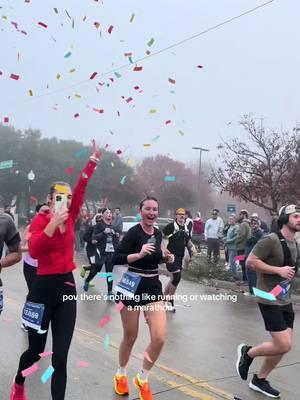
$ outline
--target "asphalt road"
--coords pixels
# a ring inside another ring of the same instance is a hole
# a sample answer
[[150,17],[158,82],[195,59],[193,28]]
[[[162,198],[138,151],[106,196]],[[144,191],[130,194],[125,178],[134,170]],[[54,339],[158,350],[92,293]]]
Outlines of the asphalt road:
[[[237,375],[235,370],[236,346],[242,342],[253,344],[268,339],[255,300],[238,293],[236,301],[226,300],[207,301],[199,299],[199,295],[236,294],[230,291],[208,288],[192,282],[182,281],[177,294],[183,295],[182,299],[177,301],[177,313],[168,315],[168,338],[158,363],[154,366],[150,378],[155,400],[161,399],[168,400],[197,399],[205,400],[232,399],[236,396],[243,400],[261,399],[266,397],[255,393]],[[68,366],[68,383],[66,399],[81,400],[86,398],[90,400],[105,400],[120,399],[114,393],[112,387],[112,378],[117,366],[118,346],[122,336],[120,316],[113,304],[102,300],[81,300],[82,282],[77,269],[75,273],[79,297],[76,328],[70,351]],[[1,346],[0,367],[0,400],[8,400],[10,386],[17,367],[19,356],[27,347],[27,335],[20,328],[20,320],[23,303],[26,295],[26,285],[23,277],[22,264],[5,270],[2,274],[5,290],[5,308],[0,318],[0,342]],[[296,319],[293,351],[285,357],[280,365],[272,374],[270,378],[272,385],[282,392],[281,398],[285,400],[295,400],[300,398],[300,385],[298,380],[300,375],[300,306],[295,306]],[[51,362],[48,357],[39,362],[39,371],[28,378],[26,382],[28,400],[47,400],[51,398],[49,381],[44,385],[39,378]],[[141,367],[143,353],[149,340],[147,326],[141,316],[140,323],[140,333],[127,371],[131,378]],[[103,278],[95,277],[96,287],[88,291],[90,295],[104,294],[106,287]],[[104,328],[99,328],[99,322],[107,313],[112,318]],[[139,399],[136,391],[132,384],[129,399]],[[257,371],[261,361],[257,359],[252,364],[251,371]],[[105,335],[110,337],[109,349],[105,348]],[[51,351],[51,335],[49,335],[46,350]],[[114,271],[120,277],[123,268],[118,266]],[[85,367],[78,366],[80,361],[85,361],[90,364]],[[162,276],[162,282],[166,284],[167,278]],[[197,296],[199,300],[193,300],[191,296]]]

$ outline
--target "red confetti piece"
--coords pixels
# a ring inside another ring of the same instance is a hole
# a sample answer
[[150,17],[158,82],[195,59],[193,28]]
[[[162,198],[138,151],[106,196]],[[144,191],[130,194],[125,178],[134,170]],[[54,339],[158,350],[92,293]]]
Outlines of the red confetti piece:
[[203,68],[203,66],[201,65],[197,65],[197,68]]
[[126,99],[127,104],[128,103],[132,101],[133,100],[132,97],[130,97]]
[[148,49],[146,52],[147,55],[150,55],[151,53]]
[[9,123],[9,117],[4,117],[4,121],[3,119],[4,123]]
[[105,326],[111,319],[112,318],[108,315],[107,315],[100,321],[99,325],[101,328]]
[[73,173],[75,166],[70,166],[72,167],[67,167],[65,170],[66,173],[70,175]]
[[11,20],[11,24],[17,29],[18,29],[18,24],[16,22],[12,21]]
[[77,114],[74,114],[74,118],[78,118],[79,117],[79,113],[75,113]]
[[143,67],[141,66],[135,66],[133,70],[136,72],[139,72],[143,70]]
[[38,22],[38,26],[39,25],[44,28],[45,28],[49,27],[44,23],[42,22]]
[[165,123],[166,125],[171,123],[171,120],[167,120]]
[[122,150],[118,149],[120,150],[117,150],[116,154],[118,155],[122,154]]
[[126,57],[128,57],[132,56],[132,53],[131,52],[126,52],[128,53],[124,53],[125,58]]
[[35,196],[31,196],[30,199],[33,203],[37,203],[38,201],[38,200]]
[[97,73],[98,72],[94,72],[90,77],[89,79],[92,80],[96,77]]
[[103,109],[93,108],[93,111],[101,114],[105,112],[104,111]]
[[170,83],[175,84],[176,82],[174,79],[170,78],[168,78],[168,80]]
[[135,91],[136,90],[139,90],[141,88],[138,86],[134,86]]
[[10,76],[11,79],[15,80],[19,80],[19,75],[13,74],[13,72]]
[[114,27],[111,25],[108,29],[108,33],[111,34]]
[[22,30],[20,32],[25,35],[27,35],[27,32],[26,32]]

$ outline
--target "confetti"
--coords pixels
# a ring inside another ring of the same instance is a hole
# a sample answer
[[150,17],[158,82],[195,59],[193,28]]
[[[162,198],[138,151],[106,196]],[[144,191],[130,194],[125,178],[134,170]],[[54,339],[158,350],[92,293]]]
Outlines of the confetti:
[[246,256],[244,255],[238,255],[234,257],[234,260],[237,261],[241,261],[245,260]]
[[10,74],[10,78],[14,80],[19,80],[20,76],[19,78],[19,75],[15,74],[11,73],[13,74]]
[[283,290],[282,286],[278,284],[278,285],[273,288],[270,293],[276,297],[280,294]]
[[165,122],[166,125],[171,123],[171,120],[168,120],[166,121]]
[[54,352],[51,351],[47,352],[39,353],[39,355],[41,358],[45,358],[45,357],[53,355],[53,353]]
[[61,77],[62,76],[58,73],[57,72],[56,78],[58,81]]
[[94,22],[94,27],[95,25],[96,29],[99,29],[101,24],[98,22]]
[[48,380],[52,375],[54,371],[54,368],[50,365],[41,377],[41,379],[42,383],[46,383]]
[[131,18],[130,16],[130,21],[128,22],[132,23],[133,22],[135,17],[135,13],[132,13]]
[[64,58],[69,58],[72,54],[70,51],[68,52],[64,55]]
[[86,367],[90,365],[90,363],[85,361],[79,361],[77,365],[80,367]]
[[142,71],[143,69],[143,67],[141,66],[135,66],[133,70],[133,71],[138,72]]
[[148,353],[149,352],[144,352],[143,355],[145,359],[151,363],[153,363],[153,362]]
[[98,72],[94,72],[90,77],[89,79],[92,80],[96,77],[97,73]]
[[114,72],[114,73],[117,78],[121,78],[121,74],[117,73],[119,72]]
[[78,118],[80,116],[79,113],[75,113],[77,114],[74,114],[74,118]]
[[114,27],[111,25],[108,29],[108,33],[111,34]]
[[123,185],[125,184],[127,176],[123,176],[120,181],[120,184]]
[[4,117],[3,122],[5,123],[9,123],[9,117]]
[[181,130],[178,131],[181,136],[184,136],[186,134]]
[[203,68],[203,66],[201,65],[197,65],[197,68]]
[[170,83],[175,84],[176,82],[174,79],[170,78],[168,78],[168,80]]
[[70,166],[72,167],[67,167],[65,170],[66,174],[72,175],[71,174],[73,173],[75,166]]
[[111,319],[112,318],[108,315],[107,315],[100,321],[99,325],[102,329]]
[[39,25],[44,28],[45,28],[49,27],[44,23],[42,22],[38,22],[38,26]]
[[151,53],[148,49],[146,52],[147,55],[150,55]]
[[114,167],[114,163],[112,162],[110,163],[112,167]]
[[147,143],[146,143],[142,145],[146,148],[147,147],[151,147],[151,144]]
[[152,139],[153,142],[157,141],[160,137],[160,135],[158,135]]
[[65,11],[67,15],[69,18],[70,19],[72,19],[70,15],[66,9],[65,10]]
[[75,69],[74,68],[70,70],[69,73],[73,73],[77,70]]
[[154,114],[158,111],[155,109],[150,109],[149,112],[150,114]]
[[108,351],[109,347],[109,345],[110,339],[108,334],[106,334],[105,337],[105,343],[104,341],[105,346],[105,350]]
[[271,301],[275,301],[276,299],[276,297],[272,294],[261,290],[254,287],[253,288],[253,292],[255,296],[266,299]]
[[154,42],[154,38],[151,38],[148,42],[147,44],[150,48],[152,46]]
[[87,18],[85,15],[83,18],[83,22],[85,22]]
[[176,181],[176,177],[174,176],[165,176],[164,179],[165,182],[175,182]]
[[118,155],[121,155],[123,153],[122,150],[121,151],[120,149],[116,151],[117,156]]
[[73,96],[79,99],[81,99],[81,95],[77,94],[76,94]]
[[132,65],[133,63],[133,61],[131,55],[129,58],[129,61]]
[[39,334],[44,334],[48,331],[46,330],[42,330],[40,329],[36,332]]
[[127,57],[131,57],[132,55],[132,53],[130,52],[124,53],[124,56]]
[[176,106],[173,104],[172,106],[174,111],[176,111]]
[[75,24],[75,20],[73,18],[72,20],[72,29],[74,29]]
[[54,11],[57,15],[58,13],[58,9],[57,8],[53,8]]
[[29,92],[29,96],[33,96],[33,94],[32,90],[29,90],[28,94]]
[[115,309],[120,312],[125,306],[124,305],[121,301],[120,302],[115,304]]
[[130,97],[126,99],[127,104],[128,103],[132,101],[133,100],[132,97]]
[[37,364],[33,364],[32,366],[28,368],[23,370],[24,371],[21,371],[22,376],[25,377],[26,377],[32,374],[33,373],[37,372],[39,368]]
[[76,286],[75,283],[74,283],[67,281],[65,282],[64,283],[69,286],[74,287]]

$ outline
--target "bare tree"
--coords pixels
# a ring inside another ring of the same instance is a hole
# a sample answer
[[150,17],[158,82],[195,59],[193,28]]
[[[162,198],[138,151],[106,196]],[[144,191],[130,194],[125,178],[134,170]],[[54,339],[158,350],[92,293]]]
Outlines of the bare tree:
[[266,132],[262,126],[257,126],[251,115],[245,115],[239,124],[247,131],[249,140],[247,144],[238,138],[234,138],[224,142],[218,146],[220,153],[220,157],[223,165],[217,169],[212,169],[210,178],[210,182],[222,190],[229,193],[233,196],[254,204],[269,211],[277,211],[281,205],[299,199],[300,193],[300,182],[297,183],[299,160],[297,160],[297,129],[290,133],[280,133],[273,130]]

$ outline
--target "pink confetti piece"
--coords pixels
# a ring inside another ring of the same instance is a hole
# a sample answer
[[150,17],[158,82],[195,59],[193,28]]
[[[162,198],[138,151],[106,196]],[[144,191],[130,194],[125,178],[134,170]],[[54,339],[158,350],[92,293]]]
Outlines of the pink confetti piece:
[[108,33],[111,34],[113,30],[114,27],[111,25],[108,29]]
[[150,55],[151,53],[150,49],[149,51],[148,49],[146,52],[147,55]]
[[203,66],[201,65],[197,65],[197,68],[203,68]]
[[44,28],[47,28],[48,27],[47,24],[46,24],[42,22],[38,22],[38,26],[39,25]]
[[67,174],[71,175],[73,173],[75,166],[70,166],[72,167],[67,167],[65,171]]
[[121,301],[120,302],[115,304],[115,309],[120,312],[125,306],[124,305]]
[[77,114],[74,114],[74,118],[78,118],[79,117],[79,113],[75,113]]
[[125,55],[123,56],[127,57],[131,57],[133,53],[131,52],[127,52],[123,54]]
[[135,91],[136,90],[139,90],[141,88],[138,86],[134,86]]
[[32,374],[33,373],[37,372],[39,368],[37,364],[33,364],[32,366],[28,368],[23,370],[24,371],[21,371],[22,376],[25,377],[26,377]]
[[132,97],[130,97],[126,99],[127,104],[128,103],[132,101],[133,100]]
[[112,318],[108,315],[107,315],[100,321],[99,325],[102,329],[111,319]]
[[69,286],[74,287],[76,286],[75,283],[74,283],[67,281],[65,282],[64,283]]
[[3,118],[4,123],[9,123],[9,117],[4,117],[4,120]]
[[236,261],[242,261],[247,257],[244,255],[237,255],[239,256],[235,256],[234,259]]
[[77,365],[80,367],[87,367],[91,364],[89,362],[83,361],[79,361]]
[[121,151],[120,149],[116,151],[117,156],[118,155],[121,155],[123,153],[122,150]]
[[43,358],[53,355],[53,352],[51,351],[47,351],[49,352],[44,352],[39,354],[40,357]]
[[89,79],[92,80],[97,76],[97,72],[93,72]]
[[151,363],[153,363],[153,362],[148,353],[149,352],[144,352],[143,355],[145,359]]
[[11,73],[13,74],[10,74],[10,78],[14,80],[19,80],[20,76],[19,78],[19,75],[15,74]]
[[143,69],[143,67],[141,66],[135,66],[133,70],[133,71],[138,72],[142,71]]
[[274,295],[276,298],[283,290],[282,286],[278,284],[278,285],[274,287],[270,293]]
[[175,84],[176,82],[174,79],[170,78],[168,78],[168,80],[170,83]]
[[165,121],[166,126],[167,125],[171,123],[171,120],[166,120],[168,121]]

